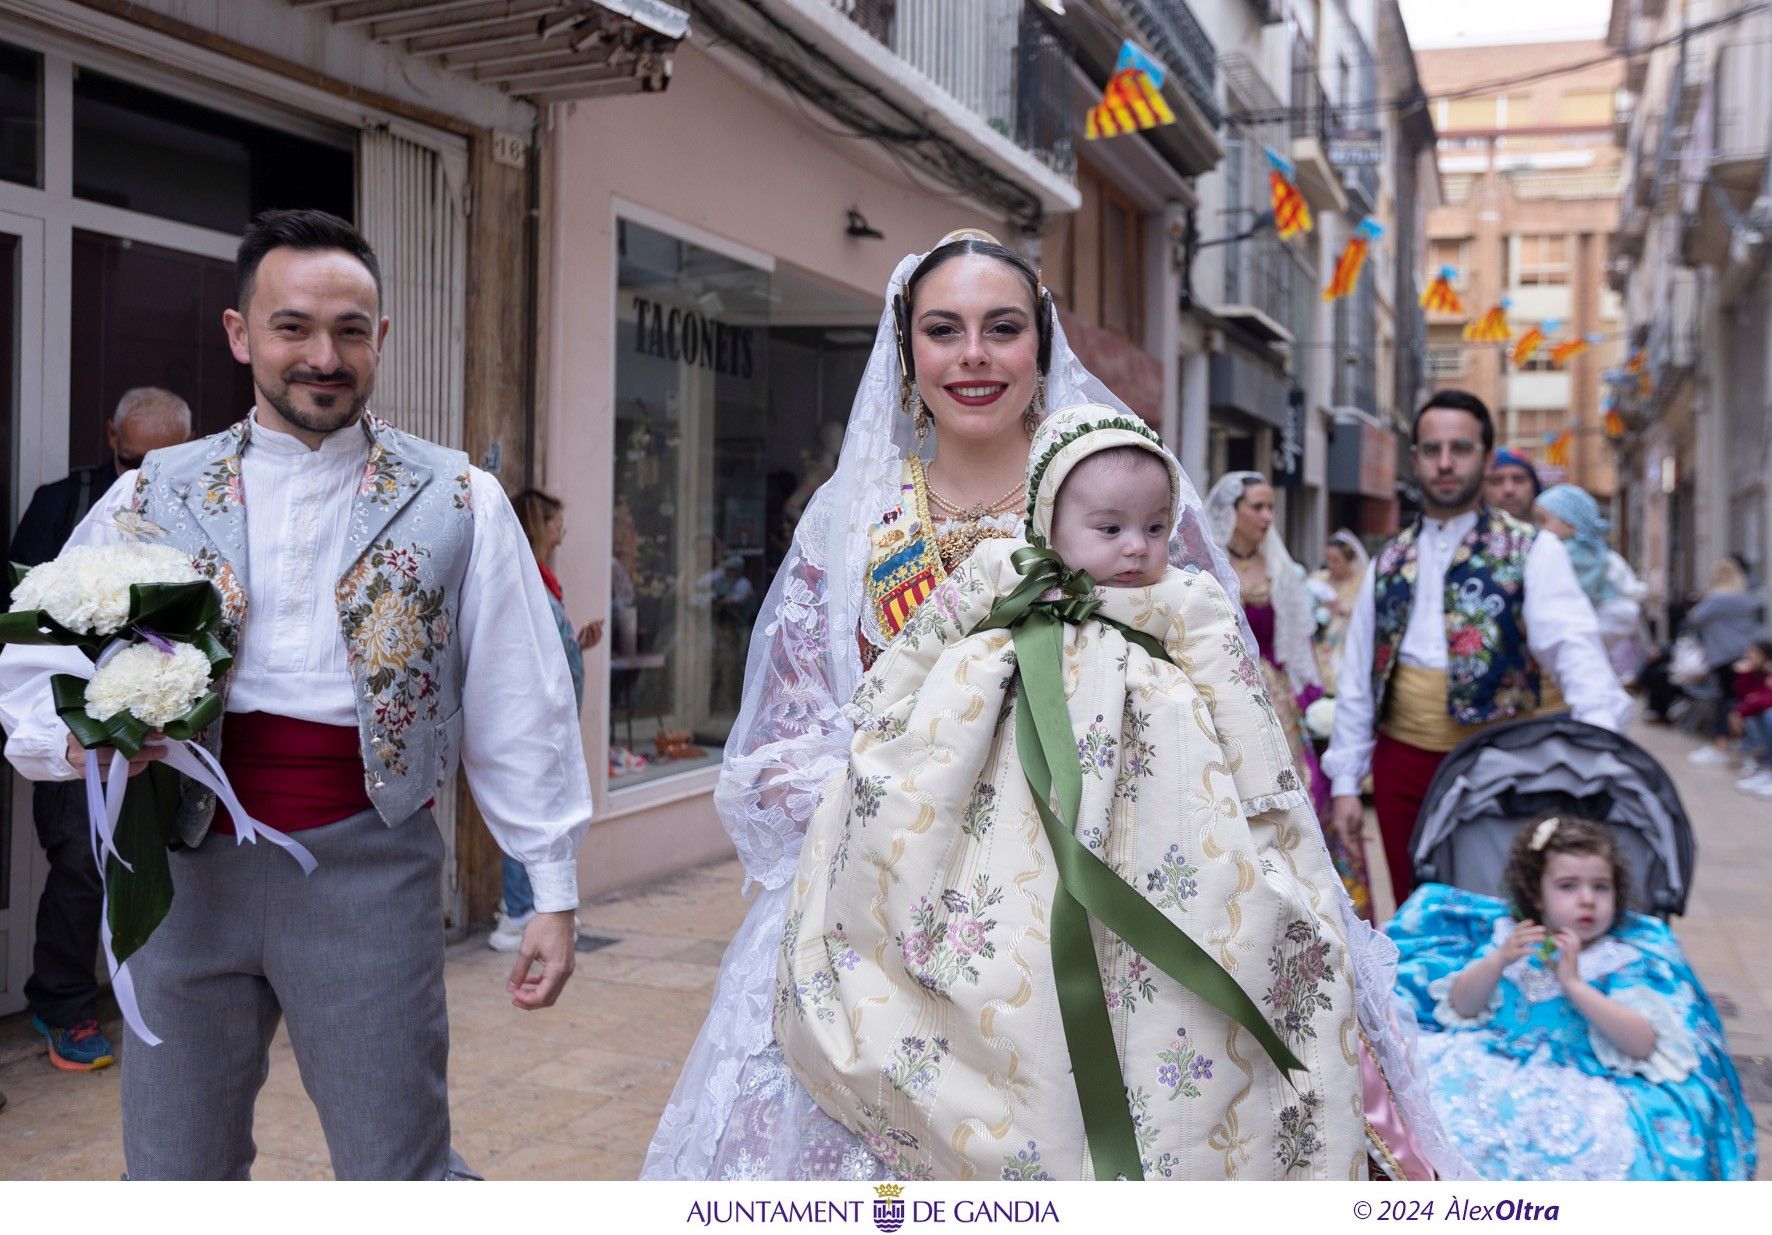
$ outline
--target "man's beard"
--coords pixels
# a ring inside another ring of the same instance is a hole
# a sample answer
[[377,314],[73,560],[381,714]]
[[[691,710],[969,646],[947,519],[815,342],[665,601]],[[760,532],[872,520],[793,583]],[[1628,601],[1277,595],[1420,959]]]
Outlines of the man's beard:
[[1482,474],[1478,474],[1450,499],[1442,501],[1434,492],[1431,484],[1422,488],[1424,506],[1431,506],[1437,509],[1460,509],[1466,506],[1483,490],[1485,479]]
[[[369,388],[357,389],[353,376],[342,371],[328,374],[320,374],[304,371],[288,377],[277,388],[261,387],[266,399],[285,421],[306,432],[328,435],[356,422],[367,405],[371,393]],[[315,396],[316,402],[325,399],[332,401],[335,406],[310,412],[297,407],[290,395],[290,388],[296,381],[333,380],[343,376],[353,381],[348,401],[344,395]]]

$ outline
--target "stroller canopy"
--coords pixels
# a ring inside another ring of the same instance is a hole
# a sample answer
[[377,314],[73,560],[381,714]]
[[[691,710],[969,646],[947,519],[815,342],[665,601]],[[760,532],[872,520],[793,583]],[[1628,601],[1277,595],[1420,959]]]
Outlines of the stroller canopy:
[[1490,895],[1499,895],[1507,849],[1520,824],[1547,813],[1564,813],[1612,826],[1632,877],[1630,909],[1662,916],[1684,913],[1695,856],[1691,826],[1670,777],[1647,752],[1623,736],[1561,715],[1517,721],[1490,729],[1467,740],[1446,757],[1430,785],[1411,839],[1410,852],[1417,882],[1439,882]]

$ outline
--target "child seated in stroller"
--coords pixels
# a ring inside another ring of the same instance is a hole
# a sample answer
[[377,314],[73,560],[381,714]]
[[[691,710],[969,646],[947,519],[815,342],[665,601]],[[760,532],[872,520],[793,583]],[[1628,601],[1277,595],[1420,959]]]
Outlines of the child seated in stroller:
[[1507,901],[1432,882],[1416,889],[1386,928],[1400,950],[1398,986],[1420,1025],[1418,1056],[1445,1128],[1480,1176],[1493,1180],[1608,1179],[1751,1179],[1756,1157],[1753,1125],[1715,1010],[1665,922],[1628,911],[1623,902],[1632,886],[1611,829],[1565,814],[1538,819],[1518,830],[1509,849],[1503,882]]

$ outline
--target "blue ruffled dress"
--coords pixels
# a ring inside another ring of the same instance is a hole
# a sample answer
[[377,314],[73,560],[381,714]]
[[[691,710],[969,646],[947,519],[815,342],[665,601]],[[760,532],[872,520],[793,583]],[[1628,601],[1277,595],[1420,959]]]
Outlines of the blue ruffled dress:
[[1412,1008],[1419,1027],[1418,1061],[1429,1077],[1435,1107],[1452,1137],[1481,1177],[1494,1180],[1749,1179],[1757,1160],[1753,1120],[1725,1045],[1720,1019],[1668,927],[1657,919],[1626,913],[1612,932],[1583,950],[1580,975],[1603,993],[1645,1016],[1658,1033],[1656,1050],[1644,1061],[1629,1058],[1584,1019],[1534,953],[1506,968],[1488,1007],[1472,1018],[1461,1018],[1450,1004],[1450,983],[1462,968],[1502,943],[1517,925],[1503,900],[1431,883],[1415,890],[1385,929],[1400,949],[1398,993]]

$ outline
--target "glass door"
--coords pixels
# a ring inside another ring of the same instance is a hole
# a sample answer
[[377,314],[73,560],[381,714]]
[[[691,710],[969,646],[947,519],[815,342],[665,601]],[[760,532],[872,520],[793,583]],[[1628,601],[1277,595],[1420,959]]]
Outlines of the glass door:
[[[35,477],[39,468],[21,468],[21,454],[32,446],[25,413],[42,401],[43,233],[41,221],[0,211],[0,483],[4,483],[4,509],[8,543],[22,505],[18,479],[22,473]],[[31,819],[29,786],[0,759],[0,1016],[24,1008],[23,985],[29,971],[36,888],[42,876],[42,862]]]

